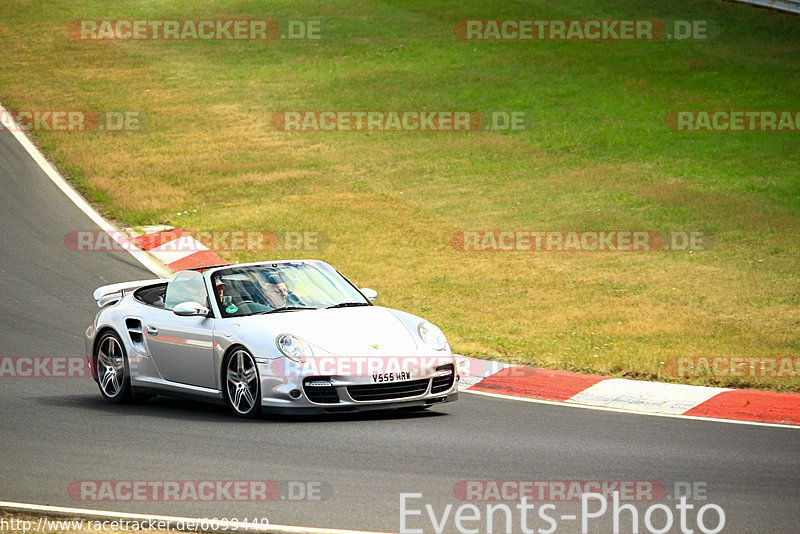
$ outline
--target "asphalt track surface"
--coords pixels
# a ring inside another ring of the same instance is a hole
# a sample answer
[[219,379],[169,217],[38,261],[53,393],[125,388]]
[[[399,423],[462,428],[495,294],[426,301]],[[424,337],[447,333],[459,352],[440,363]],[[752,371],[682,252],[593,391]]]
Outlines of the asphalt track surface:
[[[452,516],[461,504],[452,491],[458,480],[643,480],[663,482],[670,497],[674,482],[703,483],[707,501],[691,500],[698,508],[710,502],[721,506],[727,519],[723,532],[796,533],[800,522],[800,435],[799,430],[635,415],[506,400],[468,394],[429,413],[404,417],[386,414],[306,419],[276,418],[248,421],[231,417],[224,407],[159,397],[143,405],[113,406],[103,402],[93,381],[87,378],[0,378],[0,500],[120,511],[203,517],[267,518],[270,523],[395,532],[400,530],[400,493],[422,493],[424,498],[410,501],[407,509],[422,509],[423,516],[409,516],[406,527],[435,532],[422,504],[430,504],[438,521],[451,504],[444,532],[456,532]],[[93,224],[52,184],[7,131],[0,132],[0,175],[3,193],[0,202],[0,356],[70,356],[83,354],[83,332],[97,309],[90,294],[98,285],[153,276],[126,253],[72,252],[64,246],[64,235],[71,230],[93,229]],[[80,502],[68,496],[67,487],[75,480],[263,480],[307,482],[320,488],[319,500],[256,502]],[[557,532],[581,532],[580,519],[559,518],[577,510],[578,503],[556,503]],[[610,513],[589,522],[588,532],[610,532]],[[679,515],[673,501],[663,501],[674,511],[676,533]],[[519,516],[513,516],[512,531],[521,532]],[[551,525],[533,519],[532,527],[546,529]],[[622,532],[633,531],[624,513]],[[708,513],[705,524],[714,527],[715,513]],[[505,531],[501,522],[495,522],[495,532]],[[477,503],[485,519],[485,503]],[[640,516],[640,532],[648,532]]]

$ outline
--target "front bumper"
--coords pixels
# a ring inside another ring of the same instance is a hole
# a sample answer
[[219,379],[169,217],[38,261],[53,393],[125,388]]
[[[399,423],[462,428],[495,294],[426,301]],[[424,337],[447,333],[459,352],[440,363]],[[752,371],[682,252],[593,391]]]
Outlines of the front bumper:
[[259,373],[261,377],[261,404],[263,411],[277,413],[329,413],[404,408],[422,408],[457,400],[459,378],[455,363],[444,366],[450,371],[440,369],[432,370],[420,377],[379,382],[372,376],[322,376],[316,375],[281,377],[271,374],[269,366],[259,363]]
[[372,404],[368,403],[327,405],[303,406],[278,406],[262,403],[262,412],[281,415],[314,415],[338,413],[354,413],[383,410],[399,410],[421,408],[426,408],[447,402],[452,402],[458,400],[458,391],[444,396],[406,401],[396,401],[389,403]]

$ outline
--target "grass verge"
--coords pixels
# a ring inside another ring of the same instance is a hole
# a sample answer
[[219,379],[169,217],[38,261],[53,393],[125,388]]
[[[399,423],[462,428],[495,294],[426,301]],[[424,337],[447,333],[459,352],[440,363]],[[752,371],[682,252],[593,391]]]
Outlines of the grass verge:
[[[781,358],[800,355],[800,132],[685,133],[666,129],[664,114],[679,109],[800,110],[800,34],[796,17],[739,4],[683,0],[676,2],[566,0],[557,4],[435,1],[243,2],[120,2],[53,0],[45,11],[37,2],[23,1],[0,5],[4,66],[0,76],[0,99],[15,110],[135,110],[147,113],[148,129],[138,132],[34,133],[35,140],[79,189],[122,225],[169,224],[192,230],[307,230],[325,233],[329,246],[300,253],[328,261],[359,284],[380,290],[380,303],[422,315],[443,327],[456,351],[467,355],[565,370],[690,383],[800,391],[798,374],[777,380],[756,376],[672,377],[666,362],[677,357]],[[479,42],[454,39],[453,23],[464,18],[555,19],[712,19],[721,32],[712,40],[668,42]],[[611,230],[706,231],[717,238],[711,250],[643,253],[561,252],[460,252],[450,244],[455,231],[486,230]],[[534,127],[521,132],[281,132],[271,127],[272,112],[291,110],[521,110],[534,119]],[[69,21],[83,18],[140,19],[260,18],[321,20],[322,39],[300,41],[75,41],[66,35]],[[231,262],[297,256],[298,252],[227,253]]]

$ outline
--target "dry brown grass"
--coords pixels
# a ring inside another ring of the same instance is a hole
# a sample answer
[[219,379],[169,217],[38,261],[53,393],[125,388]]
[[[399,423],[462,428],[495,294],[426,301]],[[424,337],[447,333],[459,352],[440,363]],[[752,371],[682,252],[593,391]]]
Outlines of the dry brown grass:
[[[0,89],[4,101],[16,109],[118,109],[146,111],[151,122],[144,132],[36,135],[35,141],[106,214],[127,225],[167,223],[189,229],[317,230],[330,237],[326,249],[276,254],[231,253],[229,261],[302,255],[327,260],[359,284],[380,290],[380,303],[424,316],[443,326],[455,351],[475,356],[578,371],[669,380],[661,362],[676,356],[791,356],[800,353],[800,250],[798,213],[773,197],[714,182],[725,173],[715,164],[677,161],[666,156],[609,158],[575,153],[568,147],[545,148],[562,127],[551,116],[540,137],[479,132],[471,134],[284,133],[271,130],[270,112],[305,104],[312,108],[359,108],[333,90],[341,82],[363,109],[398,91],[391,81],[403,68],[374,58],[369,39],[356,37],[346,44],[368,56],[363,66],[330,62],[323,46],[301,48],[289,62],[284,42],[258,46],[216,44],[202,49],[192,43],[84,43],[65,40],[63,20],[78,18],[74,8],[64,8],[42,21],[24,21],[25,40],[13,38],[19,27],[10,17],[0,21],[5,60]],[[580,230],[712,230],[718,237],[713,250],[693,252],[615,253],[525,253],[459,252],[450,245],[451,233],[467,229]],[[485,81],[470,69],[458,75],[493,89],[517,82],[501,65],[515,65],[516,56],[502,55]],[[800,391],[800,380],[756,381],[694,381]],[[658,91],[645,72],[622,83],[642,99]],[[751,172],[747,182],[770,188],[776,178]],[[689,87],[670,96],[690,104],[701,91]],[[451,95],[432,95],[431,106],[447,107]],[[575,61],[539,51],[567,70]],[[3,9],[25,13],[25,2]],[[396,101],[380,102],[378,109],[392,109]]]

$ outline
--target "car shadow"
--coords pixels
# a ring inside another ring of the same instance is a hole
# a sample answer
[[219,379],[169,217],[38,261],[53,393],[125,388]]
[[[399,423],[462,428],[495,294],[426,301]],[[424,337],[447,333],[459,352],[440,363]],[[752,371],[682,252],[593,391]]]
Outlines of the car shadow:
[[109,404],[98,395],[63,395],[51,397],[38,397],[37,402],[45,406],[62,408],[66,407],[92,411],[106,415],[112,415],[132,417],[151,417],[166,418],[187,421],[199,421],[249,424],[267,422],[288,424],[305,423],[331,423],[340,422],[404,420],[434,418],[448,414],[429,410],[412,412],[395,410],[373,410],[362,412],[350,412],[308,415],[263,414],[260,418],[248,419],[234,416],[228,407],[220,404],[163,396],[157,396],[145,402],[136,402],[120,404]]
[[406,412],[395,409],[389,409],[385,410],[374,410],[362,412],[349,412],[312,415],[296,415],[266,414],[262,415],[262,420],[269,420],[274,422],[289,423],[307,423],[311,422],[320,423],[324,423],[358,421],[374,421],[397,420],[422,419],[447,415],[444,413],[428,410],[424,411]]
[[37,399],[40,404],[55,407],[67,407],[93,411],[99,414],[133,417],[138,416],[168,418],[190,421],[228,421],[235,419],[226,406],[177,398],[163,397],[159,396],[144,402],[135,402],[119,404],[112,404],[105,401],[97,394],[91,395],[73,395],[53,397],[41,397]]

